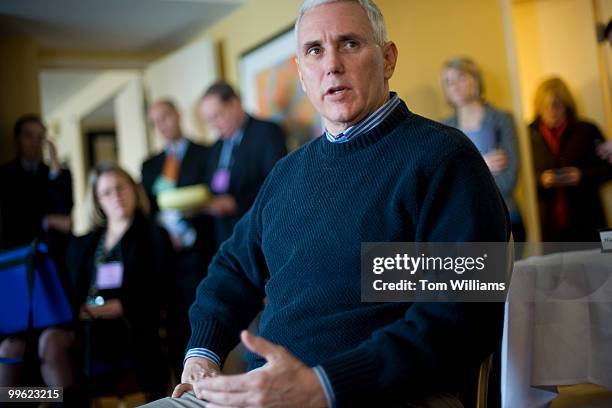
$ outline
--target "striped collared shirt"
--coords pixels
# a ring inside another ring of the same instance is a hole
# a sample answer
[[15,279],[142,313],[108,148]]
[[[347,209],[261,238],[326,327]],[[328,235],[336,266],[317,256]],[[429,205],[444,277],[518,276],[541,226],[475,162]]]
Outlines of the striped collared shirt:
[[334,136],[325,129],[325,135],[328,141],[335,143],[344,143],[355,137],[365,133],[382,123],[388,116],[400,103],[400,99],[395,92],[390,92],[389,100],[381,107],[360,122],[348,128],[339,134]]

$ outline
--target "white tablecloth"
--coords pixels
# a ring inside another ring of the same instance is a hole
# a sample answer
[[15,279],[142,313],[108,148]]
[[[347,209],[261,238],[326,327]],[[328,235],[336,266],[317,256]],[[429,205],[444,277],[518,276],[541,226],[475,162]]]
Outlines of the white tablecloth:
[[504,408],[527,408],[546,407],[556,396],[556,386],[585,383],[599,384],[612,390],[612,254],[603,254],[598,250],[561,253],[529,258],[515,263],[506,310],[502,351],[502,399]]

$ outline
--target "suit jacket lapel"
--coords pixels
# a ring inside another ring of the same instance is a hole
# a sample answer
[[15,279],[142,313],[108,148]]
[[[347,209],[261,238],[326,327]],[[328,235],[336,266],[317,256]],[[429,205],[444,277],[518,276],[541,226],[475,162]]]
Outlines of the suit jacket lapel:
[[143,255],[141,250],[140,252],[141,245],[146,238],[146,237],[140,235],[142,219],[141,220],[142,215],[137,212],[134,216],[132,224],[125,233],[121,241],[121,257],[123,265],[123,284],[124,288],[129,283],[128,280],[133,277],[136,272],[137,275],[137,268],[138,262],[142,262],[139,258],[139,252],[141,257]]
[[[249,150],[249,145],[251,141],[249,134],[252,129],[253,123],[252,117],[248,114],[244,125],[242,138],[240,144],[238,145],[234,154],[232,169],[232,173],[240,174],[242,167],[246,164],[248,160],[245,156]],[[234,184],[236,181],[236,177],[233,178]],[[234,185],[230,179],[230,184]]]
[[166,157],[166,153],[162,151],[162,154],[159,154],[155,161],[153,163],[154,168],[154,172],[153,173],[158,175],[162,173],[163,167],[164,162]]
[[188,182],[187,178],[192,171],[193,163],[194,159],[193,155],[192,142],[188,140],[188,145],[185,151],[184,157],[182,159],[180,165],[178,178],[177,183],[177,187],[185,186]]
[[94,269],[94,256],[96,248],[102,236],[102,230],[100,229],[94,232],[83,239],[81,256],[78,260],[79,267],[78,268],[78,275],[76,278],[76,284],[80,299],[78,300],[82,303],[85,299],[90,288]]

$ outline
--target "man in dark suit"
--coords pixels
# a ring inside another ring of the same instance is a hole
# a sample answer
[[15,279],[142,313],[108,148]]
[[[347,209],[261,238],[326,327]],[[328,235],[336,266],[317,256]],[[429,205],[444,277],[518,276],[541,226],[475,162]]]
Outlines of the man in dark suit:
[[[36,239],[48,245],[50,255],[59,271],[60,279],[65,280],[65,255],[71,227],[71,212],[73,204],[71,175],[69,171],[61,167],[55,147],[46,135],[46,128],[38,115],[28,114],[18,119],[14,127],[14,135],[18,152],[14,159],[0,167],[0,250],[29,245]],[[39,339],[38,347],[43,380],[48,384],[65,385],[67,369],[60,353],[61,347],[52,331],[45,330]],[[0,358],[23,358],[26,348],[26,341],[33,340],[23,332],[13,336],[0,336]],[[21,366],[14,364],[0,364],[0,383],[19,385]],[[49,159],[48,165],[43,160],[43,151],[46,147]]]
[[[0,250],[30,244],[35,238],[49,242],[51,253],[57,261],[63,262],[63,250],[72,225],[70,215],[73,205],[71,173],[60,166],[55,147],[46,136],[46,128],[38,115],[30,114],[21,117],[16,123],[14,128],[17,150],[17,157],[0,167]],[[43,150],[46,146],[48,150],[49,166],[43,162]]]
[[214,250],[214,239],[212,235],[212,222],[209,216],[201,213],[187,217],[178,212],[168,211],[160,211],[157,202],[158,194],[168,189],[203,184],[205,180],[205,171],[209,154],[209,149],[184,137],[180,125],[180,116],[174,104],[167,100],[155,102],[149,111],[149,119],[165,142],[164,151],[147,159],[142,166],[142,183],[151,203],[152,213],[168,231],[177,254],[176,276],[174,280],[175,289],[169,306],[169,350],[174,368],[180,373],[185,346],[189,336],[189,323],[187,319],[187,311],[194,299],[196,286],[203,277]]
[[221,137],[212,147],[205,178],[215,197],[206,208],[207,212],[214,216],[215,237],[218,245],[231,236],[235,224],[246,213],[253,203],[266,177],[277,161],[287,153],[284,134],[280,127],[274,123],[257,119],[246,114],[235,90],[227,82],[219,81],[208,88],[201,100],[198,110],[201,116]]

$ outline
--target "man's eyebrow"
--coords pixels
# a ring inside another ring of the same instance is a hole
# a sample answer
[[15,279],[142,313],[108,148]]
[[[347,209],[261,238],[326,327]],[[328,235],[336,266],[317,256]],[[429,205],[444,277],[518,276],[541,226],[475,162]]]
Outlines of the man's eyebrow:
[[301,48],[305,50],[306,49],[308,49],[313,46],[321,44],[319,40],[313,40],[304,43]]
[[[362,42],[368,42],[367,37],[361,34],[354,32],[349,32],[345,33],[341,33],[335,37],[335,41],[358,40]],[[302,44],[301,49],[307,49],[311,47],[316,45],[320,45],[321,40],[312,40],[306,42]]]
[[367,42],[367,37],[363,35],[353,32],[349,32],[347,33],[343,33],[337,36],[338,41],[354,40],[358,40],[362,42]]

